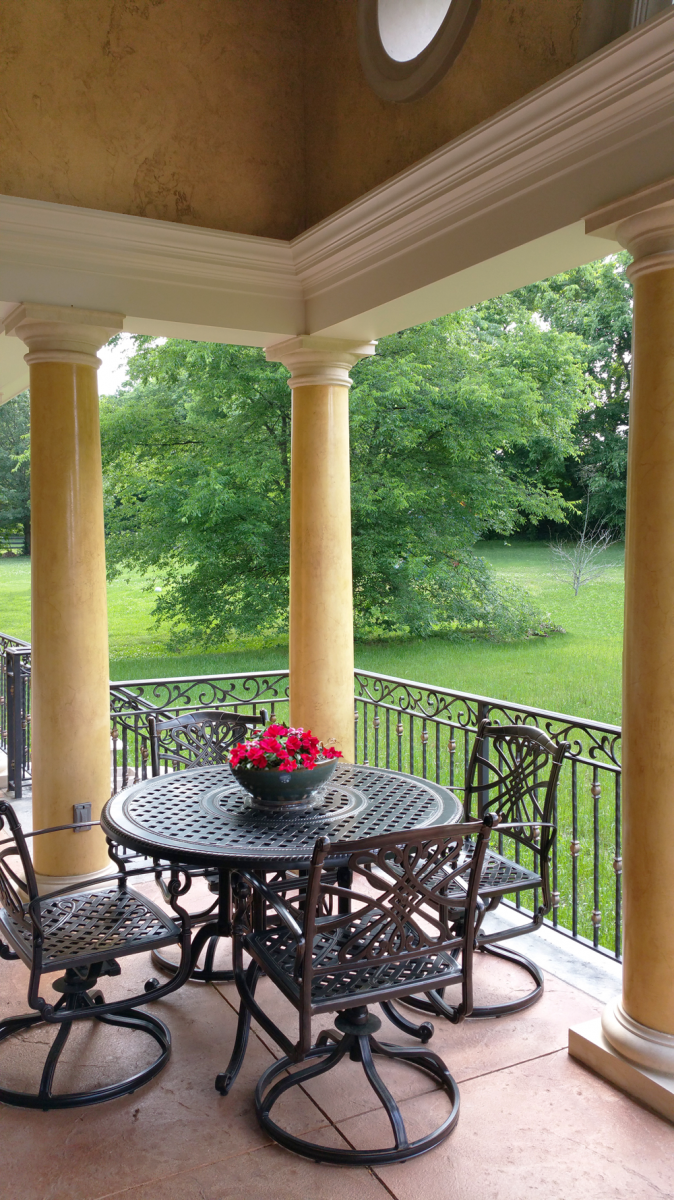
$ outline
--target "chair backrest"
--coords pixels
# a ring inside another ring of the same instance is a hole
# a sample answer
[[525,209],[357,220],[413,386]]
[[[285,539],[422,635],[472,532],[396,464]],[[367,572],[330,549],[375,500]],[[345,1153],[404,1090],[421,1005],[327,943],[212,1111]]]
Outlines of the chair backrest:
[[[308,878],[303,917],[304,960],[299,970],[307,1004],[313,988],[328,997],[335,984],[341,988],[347,975],[347,987],[357,996],[359,977],[368,976],[370,997],[373,966],[377,969],[379,999],[415,991],[414,980],[424,972],[423,960],[435,960],[440,952],[461,952],[461,967],[464,978],[463,1010],[472,1006],[470,964],[472,959],[476,910],[481,869],[493,818],[482,821],[388,834],[355,842],[331,843],[323,837],[317,841]],[[325,870],[326,856],[331,866],[337,857],[344,862],[337,879],[350,878],[350,884],[335,883],[334,868]],[[462,854],[467,837],[473,840],[473,854]]]
[[216,764],[226,762],[229,749],[244,738],[251,727],[267,724],[267,714],[264,709],[259,716],[241,713],[223,712],[215,710],[185,713],[178,717],[167,721],[159,721],[153,716],[148,717],[152,771],[153,776],[159,775],[162,762],[166,770],[176,770]]
[[18,818],[11,804],[5,801],[0,801],[0,907],[6,910],[9,916],[32,933],[32,923],[26,913],[25,904],[38,898],[38,890],[30,852]]
[[563,759],[569,748],[568,742],[555,743],[538,727],[526,725],[494,725],[485,720],[479,726],[473,747],[467,775],[465,810],[467,819],[482,819],[489,813],[497,814],[504,823],[511,823],[515,827],[503,832],[537,854],[548,846],[554,836],[554,829],[541,829],[541,823],[552,827],[557,783]]

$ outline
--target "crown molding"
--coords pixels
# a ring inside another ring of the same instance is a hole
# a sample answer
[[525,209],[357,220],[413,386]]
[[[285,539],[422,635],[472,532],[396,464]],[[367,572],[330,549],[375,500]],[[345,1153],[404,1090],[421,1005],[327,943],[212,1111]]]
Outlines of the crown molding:
[[603,240],[584,225],[585,216],[670,176],[674,125],[674,10],[637,28],[290,242],[13,197],[0,197],[0,299],[123,312],[127,331],[267,346],[306,332],[365,341],[607,254],[618,244]]
[[174,282],[225,287],[277,296],[299,296],[301,292],[288,242],[210,229],[202,227],[8,196],[0,196],[0,225],[6,237],[2,251],[2,261],[67,266],[71,269],[91,272],[112,273],[133,278],[142,278],[170,285]]
[[[330,304],[325,301],[346,283],[350,295],[360,278],[393,264],[456,231],[464,240],[461,250],[435,255],[436,279],[482,260],[495,243],[495,236],[470,238],[469,227],[476,219],[493,218],[510,206],[501,239],[501,250],[581,221],[588,212],[671,173],[671,163],[660,131],[674,127],[674,12],[669,12],[617,40],[502,112],[305,232],[292,242],[293,255],[304,289],[310,329],[325,328]],[[512,216],[512,204],[522,202],[525,212],[555,184],[566,191],[550,204],[539,203],[538,224],[530,226],[528,210],[523,230]],[[623,169],[596,170],[597,163],[626,151]],[[659,147],[641,155],[637,145],[650,137],[658,139]],[[411,281],[419,287],[429,283],[431,254],[426,254],[425,278]],[[588,164],[595,167],[595,179],[580,178]],[[409,290],[409,272],[401,270],[402,287]]]

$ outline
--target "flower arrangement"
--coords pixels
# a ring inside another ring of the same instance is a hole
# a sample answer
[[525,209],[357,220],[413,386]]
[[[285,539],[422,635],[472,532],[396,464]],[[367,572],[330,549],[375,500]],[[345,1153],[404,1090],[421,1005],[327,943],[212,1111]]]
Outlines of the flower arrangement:
[[281,724],[272,724],[259,736],[237,744],[231,749],[229,762],[232,768],[248,768],[256,770],[279,770],[286,772],[301,770],[311,770],[319,764],[342,757],[342,752],[325,745],[308,730],[291,728]]

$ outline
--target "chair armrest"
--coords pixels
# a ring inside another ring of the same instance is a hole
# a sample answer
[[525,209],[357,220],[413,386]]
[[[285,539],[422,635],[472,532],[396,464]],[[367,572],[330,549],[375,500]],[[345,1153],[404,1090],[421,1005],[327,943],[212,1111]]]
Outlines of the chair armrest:
[[237,868],[236,875],[250,885],[275,911],[296,939],[303,939],[303,929],[289,908],[270,887],[256,876],[245,869]]

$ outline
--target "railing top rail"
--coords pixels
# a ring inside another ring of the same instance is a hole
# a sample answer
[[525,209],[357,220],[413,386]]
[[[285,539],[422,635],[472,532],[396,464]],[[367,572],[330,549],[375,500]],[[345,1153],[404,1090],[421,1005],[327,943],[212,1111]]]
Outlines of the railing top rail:
[[31,644],[14,636],[0,632],[0,643],[4,644],[6,647],[19,648],[27,650],[31,650]]
[[110,681],[110,687],[128,689],[139,686],[151,686],[169,683],[189,682],[194,684],[215,682],[223,680],[243,680],[260,677],[271,678],[281,678],[289,675],[289,670],[264,670],[203,676],[189,675],[173,677],[163,677],[151,679],[142,679],[118,681]]
[[482,703],[498,708],[511,707],[535,716],[581,726],[586,725],[594,729],[611,734],[621,734],[621,726],[598,722],[593,719],[541,709],[518,702],[495,698],[418,682],[398,677],[392,677],[378,672],[355,668],[354,675],[365,676],[392,684],[415,688],[460,700],[464,699],[476,703]]

